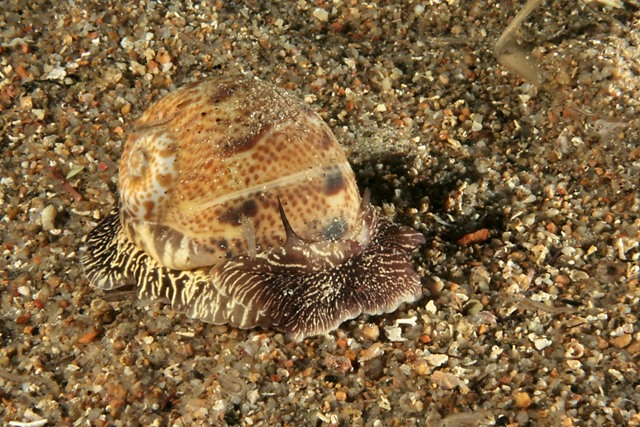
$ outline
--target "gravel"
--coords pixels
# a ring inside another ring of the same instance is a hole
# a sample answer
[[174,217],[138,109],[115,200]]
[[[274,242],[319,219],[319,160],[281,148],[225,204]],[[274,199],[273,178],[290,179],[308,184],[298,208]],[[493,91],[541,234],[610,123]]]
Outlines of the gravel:
[[[280,425],[409,426],[534,425],[577,426],[640,425],[640,323],[637,316],[640,292],[640,4],[636,1],[547,1],[528,18],[516,37],[543,75],[538,86],[503,67],[493,55],[493,45],[522,5],[518,2],[500,1],[357,2],[336,0],[329,2],[117,2],[8,0],[0,5],[0,110],[2,132],[0,176],[0,420],[8,426],[155,426]],[[117,164],[131,122],[156,99],[183,84],[221,73],[259,77],[296,93],[324,117],[346,148],[362,189],[368,188],[383,214],[423,232],[429,242],[416,252],[415,265],[423,280],[424,298],[389,315],[347,321],[337,331],[296,344],[269,330],[244,331],[192,321],[160,304],[137,301],[131,291],[104,293],[88,286],[78,259],[83,238],[116,203]]]

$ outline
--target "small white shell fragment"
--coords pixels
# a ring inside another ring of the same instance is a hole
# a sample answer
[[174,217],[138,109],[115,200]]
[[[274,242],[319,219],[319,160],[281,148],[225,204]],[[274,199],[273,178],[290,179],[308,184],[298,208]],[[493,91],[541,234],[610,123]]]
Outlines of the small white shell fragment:
[[575,282],[589,279],[589,275],[585,272],[580,270],[572,270],[570,273],[570,279]]
[[253,404],[255,404],[255,402],[257,402],[260,397],[260,394],[257,389],[254,389],[247,392],[247,397],[249,401]]
[[447,363],[449,358],[449,356],[445,354],[431,354],[425,357],[425,358],[429,364],[430,365],[434,367],[438,367],[443,365]]
[[315,8],[313,12],[313,16],[317,19],[322,22],[328,22],[329,17],[329,13],[325,10],[321,8]]
[[38,120],[43,120],[45,116],[45,110],[43,109],[32,109],[31,112],[35,115]]
[[67,174],[65,178],[68,180],[70,179],[79,173],[84,169],[84,166],[80,165],[74,165]]
[[27,422],[13,421],[9,421],[8,425],[10,426],[19,427],[36,427],[45,426],[48,422],[49,421],[45,418],[46,419],[41,419],[34,421]]
[[337,415],[335,414],[328,414],[326,415],[320,412],[316,413],[317,418],[324,422],[328,424],[337,424],[338,420]]
[[[354,69],[356,66],[356,60],[352,58],[344,58],[343,61],[349,68]],[[348,89],[346,90],[351,90],[349,89]]]
[[47,205],[41,212],[41,220],[42,226],[45,231],[50,231],[55,228],[54,221],[55,223],[56,212],[57,214],[55,207],[52,205]]
[[140,63],[132,60],[131,62],[130,60],[130,64],[129,68],[134,75],[144,75],[146,72],[146,67]]
[[581,368],[582,364],[580,361],[573,359],[570,359],[566,360],[566,363],[569,368],[573,370],[576,370]]
[[499,356],[503,354],[504,350],[501,347],[497,346],[493,346],[491,350],[491,352],[489,356],[489,360],[497,360]]
[[488,270],[481,266],[473,269],[470,274],[469,280],[471,284],[475,287],[482,288],[487,288],[491,280],[491,275]]
[[537,350],[542,350],[550,346],[553,342],[550,340],[546,338],[537,338],[535,334],[531,334],[528,336],[529,340],[533,342],[534,346]]
[[598,0],[599,3],[605,6],[611,7],[614,8],[622,8],[624,7],[624,3],[620,0]]
[[54,68],[50,71],[46,77],[47,80],[63,80],[66,76],[66,69],[63,67],[59,67],[59,66]]
[[433,300],[430,300],[425,307],[426,312],[430,313],[431,314],[436,314],[437,310],[437,308]]
[[627,334],[632,334],[634,329],[633,324],[629,323],[626,323],[619,327],[618,327],[611,332],[611,337],[615,337]]
[[25,286],[20,286],[17,288],[17,292],[21,295],[23,296],[30,297],[31,296],[31,292],[29,287]]
[[584,351],[584,346],[580,343],[576,341],[572,341],[566,344],[566,350],[564,356],[568,359],[578,359],[583,357],[585,352]]
[[624,376],[619,370],[615,369],[612,368],[607,371],[608,373],[609,374],[614,377],[619,381],[623,381],[625,380]]
[[390,402],[386,396],[380,396],[380,400],[378,404],[379,404],[380,408],[388,411],[391,410],[391,406]]
[[128,50],[132,49],[134,47],[134,43],[132,41],[130,37],[124,37],[121,41],[121,43],[120,44],[123,49]]
[[406,338],[402,337],[402,329],[398,326],[387,326],[384,328],[388,339],[393,342],[397,342],[406,341]]
[[529,102],[531,98],[531,96],[526,94],[523,94],[519,95],[520,100],[525,104]]

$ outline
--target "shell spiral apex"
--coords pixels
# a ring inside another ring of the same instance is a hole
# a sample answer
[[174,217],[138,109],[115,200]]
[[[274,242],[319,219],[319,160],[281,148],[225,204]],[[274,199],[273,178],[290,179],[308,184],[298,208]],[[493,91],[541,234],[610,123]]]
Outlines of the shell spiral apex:
[[410,253],[425,241],[421,233],[379,218],[366,197],[361,200],[355,178],[344,153],[328,126],[305,104],[272,85],[256,80],[224,78],[213,78],[182,87],[153,104],[134,125],[124,149],[119,174],[120,207],[90,232],[82,259],[89,282],[100,289],[112,289],[128,284],[136,284],[139,298],[167,300],[175,310],[204,321],[219,324],[227,323],[242,328],[264,327],[283,331],[296,340],[336,329],[343,321],[365,314],[379,314],[395,310],[401,303],[415,301],[422,293],[420,281],[410,262]]

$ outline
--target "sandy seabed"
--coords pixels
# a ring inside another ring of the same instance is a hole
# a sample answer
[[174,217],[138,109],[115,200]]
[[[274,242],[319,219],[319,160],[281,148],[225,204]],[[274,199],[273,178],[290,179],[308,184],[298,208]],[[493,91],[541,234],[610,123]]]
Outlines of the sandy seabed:
[[[640,239],[640,10],[639,2],[547,1],[529,17],[516,36],[542,70],[544,83],[537,87],[504,68],[493,55],[494,44],[523,3],[506,0],[399,2],[316,1],[276,2],[167,2],[7,1],[0,3],[0,236],[0,421],[11,426],[304,426],[487,426],[640,426],[640,324],[638,320]],[[79,261],[83,238],[117,203],[117,165],[131,123],[156,99],[183,84],[219,74],[255,76],[290,90],[323,116],[347,151],[361,189],[370,188],[373,202],[385,216],[424,232],[428,242],[413,257],[424,288],[423,298],[388,315],[350,320],[333,333],[294,343],[272,330],[242,331],[188,319],[158,302],[137,301],[131,292],[106,293],[89,287]]]

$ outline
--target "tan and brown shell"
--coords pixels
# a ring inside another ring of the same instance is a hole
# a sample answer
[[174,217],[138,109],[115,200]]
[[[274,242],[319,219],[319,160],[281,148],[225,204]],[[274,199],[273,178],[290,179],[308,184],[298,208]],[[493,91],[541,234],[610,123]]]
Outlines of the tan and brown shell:
[[343,151],[327,125],[307,105],[271,85],[256,79],[215,78],[180,87],[150,107],[135,124],[124,149],[119,172],[120,212],[111,214],[89,234],[83,264],[90,283],[98,288],[109,289],[135,283],[140,299],[168,299],[173,309],[204,321],[246,328],[259,326],[281,330],[294,339],[331,331],[344,321],[365,314],[379,314],[395,310],[401,303],[417,299],[422,293],[419,279],[410,263],[410,252],[425,241],[420,233],[379,218],[367,199],[361,200],[355,178]]

